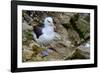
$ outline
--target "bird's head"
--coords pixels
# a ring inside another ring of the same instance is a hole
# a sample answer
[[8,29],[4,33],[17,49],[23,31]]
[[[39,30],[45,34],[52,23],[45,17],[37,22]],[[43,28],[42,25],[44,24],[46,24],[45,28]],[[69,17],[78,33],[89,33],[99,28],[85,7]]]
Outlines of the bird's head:
[[46,17],[44,21],[44,24],[46,27],[51,26],[55,28],[55,25],[54,25],[52,17]]

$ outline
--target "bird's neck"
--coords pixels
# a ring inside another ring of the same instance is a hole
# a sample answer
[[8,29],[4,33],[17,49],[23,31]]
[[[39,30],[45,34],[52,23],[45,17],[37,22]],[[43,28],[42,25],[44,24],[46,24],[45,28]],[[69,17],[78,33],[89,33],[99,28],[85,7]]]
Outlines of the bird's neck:
[[45,28],[49,29],[54,30],[54,27],[50,26],[47,26],[46,24]]
[[54,32],[54,28],[51,26],[45,26],[43,30],[43,33],[53,33]]
[[49,24],[45,24],[44,27],[49,27]]

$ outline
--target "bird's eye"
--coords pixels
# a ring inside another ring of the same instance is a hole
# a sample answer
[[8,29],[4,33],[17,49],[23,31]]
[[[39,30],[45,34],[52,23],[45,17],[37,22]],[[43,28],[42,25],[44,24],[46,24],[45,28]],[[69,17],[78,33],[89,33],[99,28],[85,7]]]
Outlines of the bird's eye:
[[50,23],[50,21],[48,19],[47,21]]

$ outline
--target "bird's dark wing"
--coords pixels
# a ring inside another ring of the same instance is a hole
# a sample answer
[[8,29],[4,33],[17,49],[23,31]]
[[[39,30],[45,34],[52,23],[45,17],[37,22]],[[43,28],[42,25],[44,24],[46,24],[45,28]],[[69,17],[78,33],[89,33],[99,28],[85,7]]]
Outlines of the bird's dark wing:
[[35,33],[37,38],[38,38],[43,34],[42,31],[42,27],[36,26],[35,27],[34,25],[33,30]]

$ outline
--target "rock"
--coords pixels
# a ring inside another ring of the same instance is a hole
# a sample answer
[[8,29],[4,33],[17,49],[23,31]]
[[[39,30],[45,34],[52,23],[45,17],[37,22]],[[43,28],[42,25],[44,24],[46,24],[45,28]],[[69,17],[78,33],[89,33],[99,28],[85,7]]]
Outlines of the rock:
[[23,51],[24,49],[29,50],[31,50],[31,48],[26,45],[23,45],[22,47]]
[[32,32],[28,30],[24,31],[23,31],[22,35],[22,39],[23,45],[29,45],[32,39],[33,39]]
[[[24,19],[27,23],[28,24],[30,24],[33,20],[30,16],[30,11],[24,11],[24,9],[22,13],[23,19],[22,23],[23,21],[24,23]],[[28,12],[28,13],[27,14],[27,12]]]
[[[90,45],[89,42],[85,42],[87,43],[84,43],[77,47],[79,48],[79,49],[85,52],[90,53]],[[85,44],[89,44],[88,46]]]
[[32,40],[29,44],[29,47],[32,48],[33,48],[34,44],[35,45],[39,47],[40,45],[36,43],[36,42]]
[[56,58],[63,60],[65,56],[66,57],[69,56],[71,52],[72,53],[75,49],[73,48],[71,48],[65,45],[61,42],[61,44],[59,41],[58,43],[52,44],[52,47],[55,51],[54,52],[58,53],[59,56]]
[[26,61],[32,59],[32,56],[34,52],[30,50],[26,49],[23,49],[22,53],[23,51],[22,55],[23,59],[23,61]]
[[88,59],[88,57],[83,53],[85,52],[80,51],[82,50],[77,49],[71,54],[73,55],[71,55],[67,58],[64,60],[72,59],[70,60],[75,59]]
[[33,30],[33,27],[27,24],[28,23],[24,21],[22,24],[22,30],[25,31],[29,30]]
[[51,61],[63,60],[63,58],[60,54],[56,52],[52,52],[49,56],[48,54],[48,60]]
[[80,38],[78,33],[75,31],[71,29],[68,29],[69,40],[71,41],[71,44],[75,44],[74,45],[79,43],[80,42]]
[[38,61],[42,61],[43,60],[41,54],[38,54],[36,57],[37,62]]
[[90,59],[90,48],[87,48],[83,45],[78,46],[80,47],[76,47],[78,48],[74,50],[66,59],[66,60],[71,59]]
[[68,47],[72,46],[71,45],[71,41],[67,41],[67,40],[63,43]]
[[27,41],[27,39],[28,38],[24,37],[22,39],[23,42]]
[[35,61],[33,62],[37,61],[35,62],[39,61],[43,61],[43,59],[41,55],[42,54],[37,54],[35,57],[34,55],[30,61],[32,62]]
[[41,47],[37,45],[33,45],[32,48],[33,53],[34,51],[34,56],[35,56],[43,52],[44,51],[48,50],[47,49],[46,47]]

